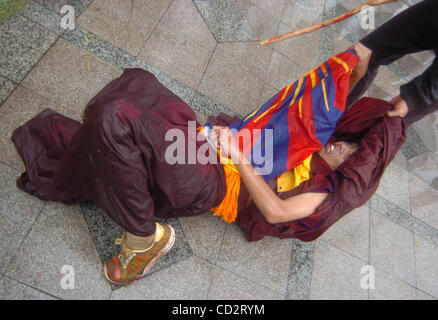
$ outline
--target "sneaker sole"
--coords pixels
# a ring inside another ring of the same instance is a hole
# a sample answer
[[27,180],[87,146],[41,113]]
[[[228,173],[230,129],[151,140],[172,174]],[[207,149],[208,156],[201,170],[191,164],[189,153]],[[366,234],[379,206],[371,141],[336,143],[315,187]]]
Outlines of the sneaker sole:
[[106,263],[104,266],[104,274],[107,280],[112,283],[114,284],[121,285],[126,285],[131,283],[136,280],[138,280],[144,277],[150,269],[154,266],[157,261],[173,247],[175,240],[175,234],[174,230],[172,226],[168,225],[171,231],[171,234],[169,240],[165,246],[159,251],[145,268],[142,273],[143,274],[138,275],[128,282],[117,282],[112,280],[108,277]]

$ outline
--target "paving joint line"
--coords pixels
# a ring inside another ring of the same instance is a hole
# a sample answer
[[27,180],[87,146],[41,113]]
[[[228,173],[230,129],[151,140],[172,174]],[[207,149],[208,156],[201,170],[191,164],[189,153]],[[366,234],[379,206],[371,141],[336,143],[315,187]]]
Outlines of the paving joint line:
[[17,256],[25,241],[28,237],[35,225],[37,221],[41,215],[47,204],[45,203],[44,203],[38,214],[35,216],[34,220],[31,225],[28,229],[26,233],[21,240],[19,245],[17,248],[9,261],[9,262],[4,268],[4,275],[6,276],[8,275],[7,272],[13,262]]
[[225,267],[221,265],[216,262],[213,262],[205,258],[198,255],[194,254],[196,257],[201,259],[213,265],[218,268],[230,273],[239,278],[250,282],[265,289],[277,294],[281,296],[284,296],[284,294],[277,290],[268,287],[264,284],[256,281],[240,274],[236,273],[236,272]]
[[[390,210],[385,210],[385,212],[382,212],[377,208],[370,205],[370,209],[371,209],[380,215],[388,219],[393,222],[402,227],[406,230],[412,232],[434,246],[438,248],[438,230],[432,226],[420,219],[414,216],[405,210],[401,208],[381,195],[377,194],[377,198],[374,199],[374,202],[381,203],[385,203],[385,207],[388,203],[391,207]],[[431,229],[429,230],[437,235],[426,236],[428,235],[419,234],[415,231],[415,227],[410,228],[406,225],[398,221],[402,221],[404,220],[399,218],[404,218],[410,221],[419,225],[423,225]],[[400,213],[398,217],[393,215],[392,213],[394,210]]]
[[201,12],[196,4],[194,0],[191,0],[192,3],[195,7],[199,14],[202,18],[204,22],[207,27],[208,31],[209,30],[213,37],[216,42],[216,46],[219,42],[215,35],[210,28],[210,27],[206,20],[205,19],[204,15]]
[[2,280],[3,282],[4,278],[6,278],[13,281],[17,282],[20,284],[37,291],[49,296],[56,299],[57,300],[64,300],[64,299],[53,294],[42,289],[29,284],[20,280],[14,278],[8,275],[4,274]]
[[[199,92],[199,88],[201,87],[201,84],[204,78],[208,68],[209,67],[214,54],[215,54],[218,43],[216,41],[216,44],[211,54],[208,62],[204,71],[197,87],[197,89],[195,89],[195,92]],[[192,102],[194,98],[195,97],[193,97]]]
[[166,14],[171,6],[172,6],[175,1],[176,0],[172,0],[171,2],[161,17],[158,21],[149,35],[135,57],[139,57],[138,56],[143,49],[146,45],[146,44],[152,35],[155,31],[158,26],[161,22],[163,18]]

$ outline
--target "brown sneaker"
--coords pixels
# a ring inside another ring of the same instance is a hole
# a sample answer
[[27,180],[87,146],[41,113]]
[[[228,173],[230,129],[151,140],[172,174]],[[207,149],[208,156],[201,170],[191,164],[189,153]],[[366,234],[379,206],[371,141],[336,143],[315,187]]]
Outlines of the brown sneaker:
[[151,247],[144,250],[133,250],[126,247],[123,243],[124,238],[116,239],[116,244],[122,244],[122,249],[119,255],[114,257],[104,265],[104,273],[106,277],[110,282],[121,285],[128,284],[145,276],[146,274],[157,261],[161,257],[170,250],[174,243],[175,239],[175,233],[173,228],[169,225],[162,225],[156,222],[156,230],[154,242]]

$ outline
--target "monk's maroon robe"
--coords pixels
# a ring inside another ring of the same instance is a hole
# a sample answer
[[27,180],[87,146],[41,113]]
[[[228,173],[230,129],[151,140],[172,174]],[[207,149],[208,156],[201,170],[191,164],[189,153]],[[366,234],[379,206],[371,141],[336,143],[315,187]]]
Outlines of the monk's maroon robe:
[[[224,171],[220,164],[170,165],[165,160],[165,150],[173,141],[165,141],[166,132],[171,129],[178,129],[184,132],[186,149],[190,138],[197,150],[204,143],[188,135],[188,121],[196,121],[196,115],[186,103],[158,82],[154,75],[141,69],[127,69],[121,77],[109,83],[85,108],[83,124],[60,115],[51,110],[45,110],[14,132],[12,138],[27,170],[18,180],[18,187],[44,200],[59,201],[70,203],[87,200],[93,200],[102,206],[110,217],[124,229],[138,236],[148,236],[155,232],[154,216],[165,218],[198,215],[219,204],[225,196],[226,186]],[[188,153],[184,157],[188,163]]]
[[[317,238],[336,222],[351,211],[365,204],[371,197],[377,189],[385,169],[395,156],[403,144],[406,138],[406,121],[399,117],[385,117],[386,112],[393,109],[392,105],[382,100],[370,98],[362,98],[351,109],[347,110],[339,121],[331,142],[338,141],[359,142],[360,148],[349,159],[333,172],[331,170],[322,158],[315,154],[311,162],[311,178],[294,189],[288,192],[278,194],[280,198],[285,199],[304,192],[324,192],[329,194],[320,206],[309,217],[285,223],[273,224],[268,223],[254,204],[240,211],[238,217],[238,222],[245,231],[249,241],[256,241],[261,239],[266,235],[282,238],[297,238],[303,241],[311,241]],[[276,191],[276,183],[275,179],[269,184]]]
[[[188,121],[196,121],[196,116],[190,107],[178,97],[160,84],[152,74],[140,69],[127,69],[121,77],[108,84],[85,108],[83,124],[63,116],[49,109],[45,110],[15,131],[12,138],[17,149],[24,162],[27,171],[17,180],[17,185],[23,190],[43,200],[60,201],[68,204],[88,200],[94,201],[101,205],[109,216],[124,229],[139,236],[150,236],[155,230],[154,216],[165,218],[198,215],[206,212],[220,203],[225,196],[226,184],[223,167],[219,164],[168,164],[165,159],[165,150],[173,141],[165,141],[166,132],[171,129],[180,129],[184,134],[187,146],[191,138],[197,150],[206,141],[197,141],[188,134]],[[314,156],[311,165],[311,179],[293,190],[279,195],[283,199],[302,192],[328,192],[329,196],[312,215],[304,219],[281,224],[269,224],[254,205],[246,206],[249,195],[242,181],[239,197],[238,222],[245,231],[249,241],[256,241],[267,235],[283,238],[294,237],[306,241],[313,240],[344,215],[365,203],[376,189],[384,170],[400,148],[405,138],[405,122],[400,118],[388,118],[383,115],[393,106],[381,100],[367,98],[361,100],[340,119],[334,139],[347,141],[360,140],[361,149],[333,173],[319,156]],[[227,125],[239,120],[222,114],[209,119],[210,124]],[[276,178],[268,183],[276,191]]]

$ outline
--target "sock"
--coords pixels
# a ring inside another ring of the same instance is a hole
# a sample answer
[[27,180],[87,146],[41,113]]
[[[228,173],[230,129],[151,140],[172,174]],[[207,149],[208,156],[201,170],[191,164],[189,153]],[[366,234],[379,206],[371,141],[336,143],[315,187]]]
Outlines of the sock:
[[160,241],[163,235],[164,235],[164,231],[163,227],[159,224],[157,222],[156,226],[156,230],[154,234],[150,236],[145,237],[137,236],[128,232],[125,233],[123,241],[126,247],[132,250],[145,250],[149,248],[156,242]]
[[155,234],[152,235],[147,237],[143,237],[137,236],[128,232],[126,232],[126,237],[124,237],[124,245],[128,248],[132,250],[145,250],[149,248],[153,245],[155,237]]

